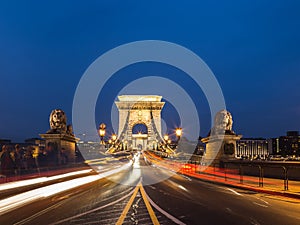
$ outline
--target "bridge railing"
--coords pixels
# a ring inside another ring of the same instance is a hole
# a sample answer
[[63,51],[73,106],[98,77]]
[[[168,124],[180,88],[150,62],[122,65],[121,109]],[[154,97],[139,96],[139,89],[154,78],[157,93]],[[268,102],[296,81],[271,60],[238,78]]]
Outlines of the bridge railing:
[[300,195],[300,162],[290,163],[286,162],[276,163],[265,161],[241,161],[237,160],[233,161],[224,161],[222,169],[213,164],[212,165],[203,167],[201,164],[201,156],[188,158],[188,154],[186,158],[165,158],[158,164],[163,167],[177,171],[184,174],[194,176],[212,181],[232,184],[235,185],[240,185],[249,187],[283,191],[298,192]]
[[[230,161],[224,162],[225,169],[237,171],[240,178],[240,182],[245,184],[249,184],[256,183],[260,187],[268,186],[272,187],[276,187],[281,186],[283,191],[291,189],[295,189],[295,186],[298,186],[300,190],[300,162],[281,162],[259,161],[250,161]],[[254,177],[254,180],[244,179],[249,177]]]

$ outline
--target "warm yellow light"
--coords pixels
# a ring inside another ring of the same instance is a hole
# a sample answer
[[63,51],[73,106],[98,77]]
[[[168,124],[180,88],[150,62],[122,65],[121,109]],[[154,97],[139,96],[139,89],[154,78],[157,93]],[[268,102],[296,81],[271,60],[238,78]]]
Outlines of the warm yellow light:
[[104,137],[106,132],[105,128],[106,130],[106,125],[103,123],[102,122],[99,126],[99,133],[100,137]]
[[166,142],[169,138],[168,134],[165,134],[164,137],[164,139]]
[[99,133],[101,137],[105,136],[105,130],[100,129],[99,132]]
[[110,138],[108,142],[109,142],[110,145],[112,142],[112,140]]
[[176,131],[176,136],[180,137],[182,134],[182,128],[177,128]]
[[169,138],[168,143],[169,144],[171,144],[171,140]]
[[112,139],[114,142],[117,138],[117,135],[115,134],[112,135]]

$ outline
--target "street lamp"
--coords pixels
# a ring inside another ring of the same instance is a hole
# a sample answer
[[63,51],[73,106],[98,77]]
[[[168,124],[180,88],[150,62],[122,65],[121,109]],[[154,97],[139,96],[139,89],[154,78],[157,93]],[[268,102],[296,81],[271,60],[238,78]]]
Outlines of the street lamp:
[[166,142],[167,142],[169,138],[168,134],[165,134],[164,137],[163,137]]
[[165,143],[164,147],[167,148],[169,143],[169,141],[172,141],[169,139],[169,135],[167,134],[165,134],[163,138],[164,138],[165,142]]
[[182,128],[176,128],[176,131],[175,131],[177,138],[177,143],[178,143],[182,135]]
[[99,126],[99,135],[101,140],[101,144],[104,144],[104,140],[103,140],[106,133],[106,125],[103,123],[102,122]]
[[117,136],[116,134],[112,134],[112,139],[113,143],[115,140],[116,142]]
[[111,138],[112,140],[113,145],[115,148],[115,143],[117,139],[117,135],[116,134],[112,134]]

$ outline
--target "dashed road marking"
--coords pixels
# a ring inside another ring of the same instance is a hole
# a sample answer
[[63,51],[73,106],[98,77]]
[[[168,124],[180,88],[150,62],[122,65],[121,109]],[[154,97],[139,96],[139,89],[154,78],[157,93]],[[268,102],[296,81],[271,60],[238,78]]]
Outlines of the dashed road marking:
[[264,205],[256,202],[253,202],[253,204],[266,208],[268,207],[268,205]]
[[229,188],[226,189],[228,190],[239,196],[241,196],[243,195],[234,190]]

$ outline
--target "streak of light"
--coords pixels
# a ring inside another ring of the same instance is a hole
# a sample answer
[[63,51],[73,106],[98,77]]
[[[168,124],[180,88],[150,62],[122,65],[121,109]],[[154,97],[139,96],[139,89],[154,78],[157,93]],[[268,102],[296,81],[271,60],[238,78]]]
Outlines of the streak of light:
[[0,191],[5,190],[21,187],[35,184],[44,182],[51,181],[63,178],[69,177],[71,176],[84,174],[92,172],[92,169],[87,169],[85,170],[77,171],[59,175],[48,177],[43,177],[31,179],[19,181],[12,182],[1,184],[0,185]]
[[[134,193],[135,189],[134,187],[129,193],[122,197],[116,200],[105,205],[101,206],[97,208],[92,209],[88,211],[78,214],[74,216],[72,216],[56,222],[50,225],[52,225],[56,224],[55,225],[63,223],[73,219],[75,219],[79,217],[84,216],[86,215],[102,209],[112,205],[118,204],[117,203],[122,201],[130,196]],[[140,181],[141,183],[141,180]]]
[[[202,168],[198,166],[198,167],[193,164],[184,163],[170,160],[166,159],[162,159],[152,153],[146,152],[142,153],[152,165],[157,167],[163,168],[168,170],[172,170],[175,172],[189,176],[197,177],[197,178],[223,183],[229,183],[228,181],[224,180],[225,176],[228,179],[232,179],[239,182],[240,180],[240,176],[236,170],[227,168],[226,171],[224,169],[211,167],[206,167],[205,171],[200,169]],[[257,182],[257,178],[255,177],[243,176],[243,180],[245,183],[248,182]],[[269,181],[264,181],[264,184],[275,184]]]
[[140,168],[140,153],[138,153],[134,155],[134,159],[133,162],[134,160],[133,167],[134,168]]
[[132,169],[130,177],[125,181],[122,181],[122,184],[125,185],[132,186],[130,185],[136,182],[134,181],[141,179],[141,170],[139,162],[140,158],[140,154],[138,153],[134,155],[134,158],[132,163],[133,171]]
[[37,200],[43,199],[50,196],[81,186],[95,181],[114,174],[128,168],[133,164],[128,163],[119,168],[105,172],[101,174],[78,178],[63,182],[46,186],[29,191],[4,199],[0,201],[0,215],[1,215],[15,209],[30,203]]

